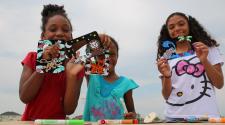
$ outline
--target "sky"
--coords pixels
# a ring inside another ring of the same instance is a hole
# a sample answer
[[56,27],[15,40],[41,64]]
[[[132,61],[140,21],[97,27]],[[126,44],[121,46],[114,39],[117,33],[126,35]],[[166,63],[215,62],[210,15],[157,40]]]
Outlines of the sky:
[[[225,2],[224,0],[166,0],[73,0],[75,1],[68,0],[62,1],[56,0],[32,1],[28,0],[18,1],[0,0],[0,43],[1,47],[0,52],[0,69],[4,72],[0,72],[0,113],[7,111],[14,111],[22,114],[25,106],[20,100],[18,92],[20,76],[22,71],[22,67],[21,62],[29,51],[36,51],[37,43],[40,38],[41,12],[44,4],[55,4],[64,5],[74,29],[73,36],[78,37],[93,31],[97,31],[99,33],[105,33],[111,36],[117,40],[120,47],[118,63],[116,69],[118,74],[131,78],[141,86],[133,92],[136,111],[137,112],[144,116],[151,112],[156,112],[159,116],[163,116],[164,106],[164,100],[161,94],[161,83],[158,77],[159,73],[156,66],[156,43],[161,27],[165,22],[166,18],[173,12],[182,12],[196,18],[213,38],[217,40],[220,44],[220,49],[223,54],[225,53],[225,15],[222,14],[225,10],[224,6]],[[225,99],[225,86],[224,88],[216,91],[217,101],[219,109],[222,115],[225,116]],[[86,87],[86,81],[84,81],[78,106],[72,117],[81,114],[83,110],[87,88]],[[223,65],[223,74],[225,70]]]

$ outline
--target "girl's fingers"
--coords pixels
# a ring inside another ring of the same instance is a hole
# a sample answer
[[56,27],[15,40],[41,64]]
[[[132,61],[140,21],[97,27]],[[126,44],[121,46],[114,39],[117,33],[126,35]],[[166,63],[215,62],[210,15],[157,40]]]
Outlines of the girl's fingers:
[[104,42],[107,42],[107,37],[108,37],[105,33],[104,35]]
[[202,44],[198,44],[194,46],[198,47],[206,47],[206,45]]
[[107,48],[109,48],[111,43],[111,41],[110,37],[107,37],[107,41],[106,44]]
[[52,59],[52,55],[49,51],[47,54],[47,59]]
[[208,51],[208,48],[204,48],[201,50],[205,51]]
[[160,67],[165,63],[162,61],[158,63],[158,67]]
[[56,58],[59,56],[59,50],[60,50],[58,45],[51,45],[53,46],[48,46],[44,48],[43,58],[45,59],[49,59]]
[[204,45],[200,45],[196,47],[195,48],[196,51],[201,51],[199,50],[204,51],[208,51],[208,47]]
[[73,55],[72,57],[69,61],[69,63],[73,63],[75,61],[75,57]]
[[111,40],[110,37],[105,34],[101,34],[100,37],[102,43],[105,48],[109,48],[110,44],[111,44]]
[[196,42],[192,44],[194,47],[201,47],[202,46],[207,47],[204,43],[200,42]]
[[200,46],[202,47],[199,47],[199,49],[203,50],[203,51],[208,49],[204,46]]
[[164,63],[163,64],[158,66],[159,70],[161,71],[165,69],[168,69],[168,64]]
[[59,51],[54,50],[52,53],[53,57],[54,58],[58,58],[59,54]]
[[76,57],[77,59],[80,55],[80,51],[77,51],[76,53]]
[[168,64],[165,64],[165,63],[161,65],[161,69],[164,70],[162,69],[167,69],[168,68]]
[[54,45],[50,47],[50,53],[52,57],[53,58],[57,58],[59,55],[59,46],[58,45]]
[[57,58],[58,54],[57,52],[52,50],[52,51],[49,52],[49,56],[52,58]]
[[43,58],[48,60],[51,59],[51,54],[49,49],[47,47],[44,51],[43,56]]
[[167,63],[167,60],[163,58],[162,58],[158,60],[157,65],[162,65],[163,63]]
[[158,68],[159,67],[163,64],[163,61],[158,61],[157,64]]
[[136,117],[136,113],[130,112],[125,114],[124,113],[124,117],[127,119],[132,119]]
[[104,44],[104,43],[106,40],[105,41],[106,37],[105,39],[106,35],[104,34],[100,34],[99,36],[102,43]]
[[60,49],[58,44],[54,44],[56,45],[53,45],[53,49],[58,50]]

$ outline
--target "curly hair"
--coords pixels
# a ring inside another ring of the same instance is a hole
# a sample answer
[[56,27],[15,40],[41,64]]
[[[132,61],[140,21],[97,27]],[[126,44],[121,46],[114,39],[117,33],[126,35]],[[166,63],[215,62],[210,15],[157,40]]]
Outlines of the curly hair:
[[45,32],[45,27],[49,19],[50,18],[56,15],[60,15],[66,18],[68,21],[70,25],[71,29],[71,31],[73,30],[72,27],[71,21],[69,19],[65,10],[64,11],[64,6],[55,5],[51,4],[47,4],[49,5],[44,5],[44,7],[41,13],[42,17],[42,23],[41,28],[42,32]]
[[193,43],[197,41],[201,41],[209,47],[218,46],[220,45],[213,39],[211,37],[205,30],[202,25],[200,25],[198,21],[194,18],[192,16],[188,16],[188,17],[183,13],[179,12],[175,12],[168,16],[168,17],[165,24],[162,26],[159,37],[158,38],[157,45],[158,49],[157,54],[157,58],[155,59],[159,59],[162,56],[165,51],[162,47],[162,42],[165,40],[172,40],[172,39],[169,34],[167,26],[168,20],[172,17],[176,15],[180,16],[184,18],[188,21],[189,29],[189,34],[190,36],[191,34]]

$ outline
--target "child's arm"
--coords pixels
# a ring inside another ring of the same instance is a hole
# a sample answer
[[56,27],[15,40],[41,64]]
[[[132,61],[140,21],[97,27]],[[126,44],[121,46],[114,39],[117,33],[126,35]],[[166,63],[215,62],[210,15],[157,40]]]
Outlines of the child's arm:
[[207,58],[209,51],[207,46],[201,42],[198,42],[194,43],[194,45],[196,53],[196,54],[200,60],[203,65],[204,65],[205,69],[207,75],[210,80],[211,82],[212,80],[212,85],[219,89],[221,89],[222,88],[224,84],[224,80],[223,73],[221,68],[221,64],[212,65]]
[[[23,67],[23,69],[20,80],[19,93],[19,94],[21,101],[25,103],[25,104],[28,103],[33,100],[33,98],[37,95],[40,88],[42,84],[44,78],[44,74],[39,73],[35,71],[31,68],[25,64]],[[52,45],[54,46],[49,46],[44,49],[43,55],[43,59],[47,59],[57,57],[59,49],[58,46]],[[27,59],[31,61],[35,60],[33,58],[32,58]]]
[[79,97],[80,95],[80,91],[83,79],[84,78],[77,78],[78,73],[83,69],[83,65],[79,64],[74,64],[74,58],[73,58],[67,63],[66,68],[66,85],[66,89],[64,99],[64,110],[65,114],[69,115],[73,113],[75,110],[77,106]]
[[163,77],[163,75],[161,79],[162,81],[162,94],[165,100],[167,100],[168,99],[170,95],[172,90],[172,86],[171,79],[170,77]]
[[222,88],[224,84],[224,80],[223,73],[221,68],[221,64],[212,65],[208,60],[204,62],[201,63],[205,66],[203,67],[207,67],[205,69],[207,75],[210,80],[211,82],[212,80],[212,85],[219,89],[220,89]]
[[171,93],[172,89],[171,77],[171,73],[169,65],[166,59],[164,58],[160,58],[157,63],[158,68],[159,72],[164,76],[161,77],[162,83],[162,94],[165,100],[167,100],[169,97]]
[[129,90],[126,94],[125,92],[124,99],[126,106],[128,112],[124,114],[124,117],[127,119],[135,119],[136,118],[136,114],[133,100],[132,94],[132,90]]
[[37,73],[37,72],[32,70],[31,68],[26,65],[25,66],[24,64],[23,69],[20,80],[19,91],[20,100],[24,103],[26,104],[30,102],[37,94],[44,78],[44,74]]

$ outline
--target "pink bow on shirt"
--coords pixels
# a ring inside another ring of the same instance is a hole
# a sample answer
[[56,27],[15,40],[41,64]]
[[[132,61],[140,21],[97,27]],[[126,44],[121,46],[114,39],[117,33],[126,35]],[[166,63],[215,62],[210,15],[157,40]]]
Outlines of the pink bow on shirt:
[[175,70],[178,76],[180,76],[186,73],[193,76],[198,77],[199,77],[204,73],[204,69],[203,65],[199,63],[195,64],[192,64],[186,61],[182,60],[178,62],[176,67]]

